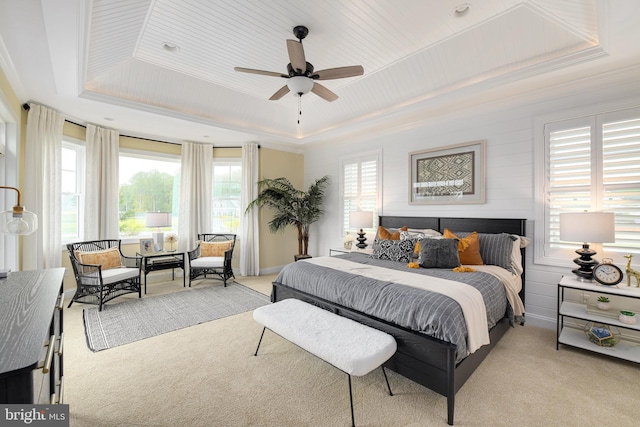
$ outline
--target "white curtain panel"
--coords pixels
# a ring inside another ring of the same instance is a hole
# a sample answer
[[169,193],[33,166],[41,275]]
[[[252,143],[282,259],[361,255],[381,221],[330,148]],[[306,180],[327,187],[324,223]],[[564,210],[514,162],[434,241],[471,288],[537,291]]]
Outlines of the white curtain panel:
[[209,144],[204,144],[185,142],[182,146],[179,217],[178,231],[179,239],[178,243],[180,251],[186,251],[194,249],[198,233],[209,233],[212,225],[212,181],[213,159],[213,146]]
[[84,232],[85,240],[106,239],[119,239],[119,132],[111,129],[102,128],[89,124],[86,129],[86,162],[85,195],[85,221]]
[[242,150],[242,181],[241,208],[244,215],[242,220],[240,270],[241,276],[254,276],[259,275],[259,244],[258,221],[258,209],[253,209],[249,212],[244,214],[249,203],[257,197],[258,193],[258,145],[255,143],[243,143]]
[[21,190],[21,203],[29,210],[36,214],[38,219],[38,228],[36,232],[23,238],[22,251],[22,270],[28,270],[61,267],[61,166],[62,132],[64,121],[64,115],[40,105],[31,103],[28,115],[26,136],[24,186]]

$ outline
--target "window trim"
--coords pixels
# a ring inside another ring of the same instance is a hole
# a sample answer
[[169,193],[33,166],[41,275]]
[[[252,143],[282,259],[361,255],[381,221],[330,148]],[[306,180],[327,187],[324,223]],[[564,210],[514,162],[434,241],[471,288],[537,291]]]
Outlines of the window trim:
[[[66,241],[63,239],[62,232],[60,238],[63,249],[66,249],[66,244],[75,241],[84,241],[85,202],[86,161],[86,146],[85,141],[65,135],[63,135],[62,142],[62,147],[76,151],[76,172],[79,188],[75,189],[79,193],[78,206],[78,240]],[[61,188],[61,197],[63,192]]]
[[[182,163],[180,154],[168,153],[164,152],[131,148],[126,148],[120,147],[118,154],[119,160],[122,155],[150,160],[162,160],[174,162],[180,165],[180,173],[182,173]],[[143,232],[134,236],[128,235],[123,235],[119,234],[118,238],[121,240],[122,244],[138,244],[141,238],[147,238],[151,237],[151,232]],[[176,230],[172,232],[177,234],[177,228],[178,224],[175,224]],[[121,184],[119,181],[118,191],[119,193]]]
[[[534,264],[561,267],[576,267],[572,261],[577,255],[571,250],[566,250],[567,255],[560,257],[556,255],[545,255],[545,242],[547,230],[546,215],[546,195],[545,190],[547,155],[548,148],[545,133],[545,126],[552,126],[565,122],[588,122],[593,126],[597,124],[602,125],[601,118],[624,114],[636,110],[640,113],[640,99],[627,101],[607,103],[599,105],[567,110],[535,117],[534,122],[534,213],[534,220],[536,225],[534,229]],[[589,245],[601,255],[602,251],[602,244]],[[624,262],[624,257],[614,257],[614,263],[620,264]],[[602,147],[598,146],[597,156],[602,156]],[[600,136],[594,135],[600,140]]]
[[[213,211],[215,184],[214,186],[215,174],[214,170],[216,166],[239,166],[241,171],[241,175],[240,184],[242,188],[242,157],[234,158],[213,158],[212,161],[211,194],[211,219],[210,228],[215,230],[213,226],[214,218]],[[238,239],[241,237],[242,231],[242,226],[243,216],[241,211],[238,218],[240,222],[239,228],[235,233]],[[241,203],[242,196],[240,194],[239,199]]]

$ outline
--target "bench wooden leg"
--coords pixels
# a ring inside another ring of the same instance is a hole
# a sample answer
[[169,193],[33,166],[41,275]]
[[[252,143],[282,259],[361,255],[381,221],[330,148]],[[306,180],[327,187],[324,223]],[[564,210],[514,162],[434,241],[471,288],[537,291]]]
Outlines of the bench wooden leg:
[[254,354],[254,356],[257,356],[258,351],[262,340],[266,329],[266,327],[263,327],[263,329],[258,345]]

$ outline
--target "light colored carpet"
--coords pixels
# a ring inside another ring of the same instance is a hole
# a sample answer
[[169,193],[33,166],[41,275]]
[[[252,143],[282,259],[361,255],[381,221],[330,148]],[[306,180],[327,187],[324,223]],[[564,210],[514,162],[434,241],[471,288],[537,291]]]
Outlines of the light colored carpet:
[[[253,356],[262,328],[248,312],[205,323],[96,353],[90,351],[85,344],[82,322],[82,304],[74,304],[65,314],[65,403],[70,404],[71,426],[349,426],[350,422],[347,378],[345,374],[272,333],[266,332],[258,357]],[[637,426],[640,418],[640,370],[638,365],[607,358],[565,347],[555,350],[555,331],[526,326],[511,329],[457,394],[455,420],[457,426]],[[353,380],[356,424],[360,426],[446,426],[446,399],[388,370],[393,396],[389,395],[380,369],[362,377]],[[268,294],[274,275],[260,278],[238,278],[238,282]],[[148,295],[182,290],[181,279],[174,282],[151,284]],[[131,296],[127,296],[107,303],[114,304]]]
[[94,351],[99,351],[202,323],[252,310],[270,302],[268,297],[252,289],[230,281],[226,287],[220,286],[217,281],[210,285],[192,289],[187,292],[175,292],[154,296],[145,295],[143,298],[111,304],[105,304],[101,312],[96,306],[84,310],[84,321],[87,344]]

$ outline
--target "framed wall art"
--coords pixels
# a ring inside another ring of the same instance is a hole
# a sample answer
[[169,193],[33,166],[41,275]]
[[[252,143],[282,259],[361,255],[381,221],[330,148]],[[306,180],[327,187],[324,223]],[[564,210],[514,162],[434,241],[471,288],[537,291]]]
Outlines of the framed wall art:
[[478,204],[485,203],[485,139],[471,142],[409,153],[409,204]]

